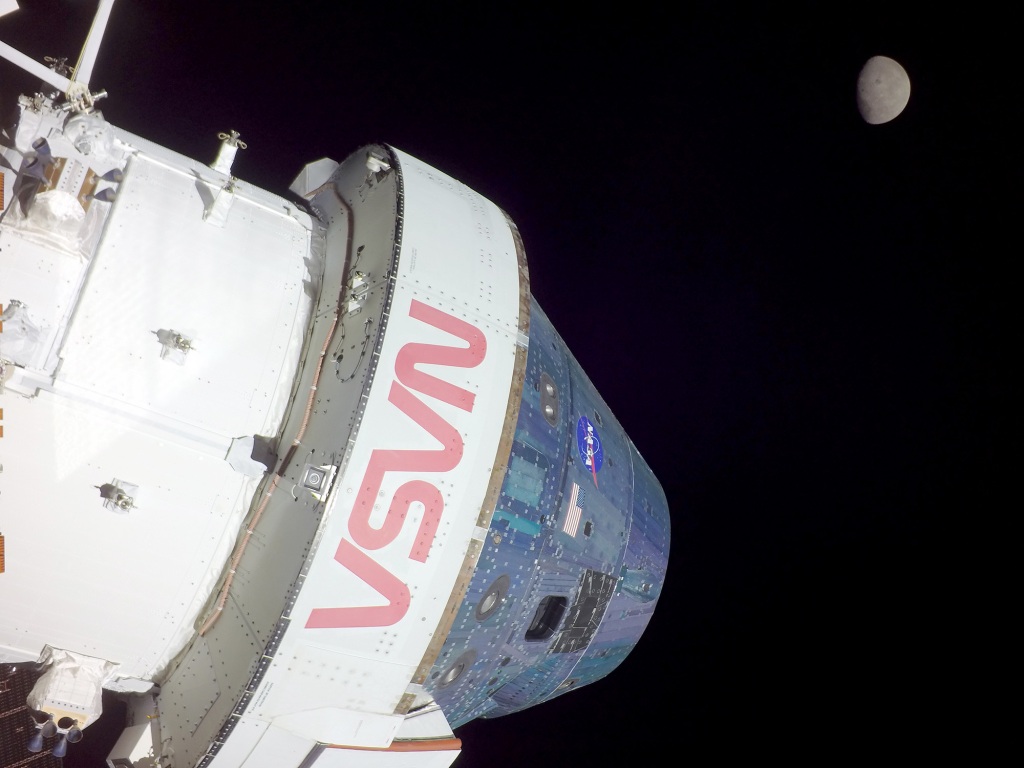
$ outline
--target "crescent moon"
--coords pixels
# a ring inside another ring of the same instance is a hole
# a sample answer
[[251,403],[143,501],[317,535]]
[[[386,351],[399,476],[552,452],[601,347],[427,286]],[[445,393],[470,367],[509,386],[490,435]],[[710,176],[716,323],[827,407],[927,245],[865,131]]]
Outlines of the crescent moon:
[[903,67],[896,61],[885,56],[874,56],[865,63],[860,72],[857,84],[857,105],[862,118],[869,124],[880,124],[888,122],[899,116],[908,103],[911,89],[909,76]]

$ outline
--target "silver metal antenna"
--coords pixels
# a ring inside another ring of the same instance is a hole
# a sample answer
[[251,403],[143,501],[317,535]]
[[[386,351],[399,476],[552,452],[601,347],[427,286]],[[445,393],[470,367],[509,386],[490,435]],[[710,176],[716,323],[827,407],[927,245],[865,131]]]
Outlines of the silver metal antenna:
[[[66,94],[74,109],[81,111],[90,108],[94,99],[88,85],[114,0],[99,0],[97,11],[83,47],[76,67],[70,79],[34,60],[6,43],[0,41],[0,56],[8,60],[57,89]],[[18,5],[7,0],[0,0],[0,15],[16,10]]]

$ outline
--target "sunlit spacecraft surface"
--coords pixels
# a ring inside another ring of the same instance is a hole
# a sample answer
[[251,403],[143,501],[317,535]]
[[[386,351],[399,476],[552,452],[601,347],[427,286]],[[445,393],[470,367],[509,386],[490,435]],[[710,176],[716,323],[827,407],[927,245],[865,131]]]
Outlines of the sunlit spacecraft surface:
[[232,131],[208,166],[106,123],[88,81],[112,0],[104,0],[74,73],[30,61],[7,44],[0,53],[45,81],[40,93],[21,97],[0,139],[0,408],[0,691],[5,710],[2,758],[72,751],[101,713],[104,688],[127,701],[125,731],[107,760],[110,766],[206,767],[450,766],[462,747],[453,730],[472,719],[514,713],[605,677],[633,650],[654,612],[665,576],[670,540],[669,514],[662,487],[531,295],[524,248],[515,225],[500,208],[454,179],[389,145],[364,146],[340,163],[321,158],[298,173],[288,200],[231,176],[232,159],[244,142]]

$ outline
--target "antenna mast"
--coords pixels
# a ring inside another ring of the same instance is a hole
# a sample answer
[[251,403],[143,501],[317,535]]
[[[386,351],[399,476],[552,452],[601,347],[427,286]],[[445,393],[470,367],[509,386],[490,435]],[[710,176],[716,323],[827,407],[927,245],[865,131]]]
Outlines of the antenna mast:
[[[99,0],[97,11],[73,73],[70,79],[37,62],[6,43],[0,41],[0,55],[41,80],[65,93],[74,111],[87,111],[101,94],[92,95],[88,85],[114,0]],[[0,16],[17,9],[17,3],[10,0],[0,0]]]
[[99,0],[98,8],[78,61],[71,78],[71,82],[81,84],[87,91],[89,82],[105,29],[110,15],[114,0]]

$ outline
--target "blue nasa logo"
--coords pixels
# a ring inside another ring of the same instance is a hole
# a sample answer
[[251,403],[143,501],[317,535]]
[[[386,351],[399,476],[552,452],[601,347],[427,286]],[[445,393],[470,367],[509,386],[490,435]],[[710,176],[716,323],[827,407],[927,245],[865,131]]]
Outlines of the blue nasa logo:
[[603,450],[597,430],[593,423],[585,416],[581,416],[577,423],[577,444],[580,457],[585,467],[592,474],[596,486],[597,481],[596,476],[603,464]]

